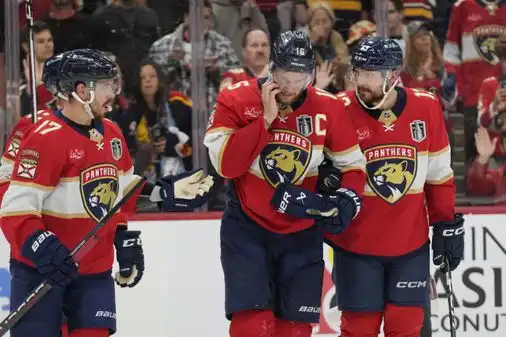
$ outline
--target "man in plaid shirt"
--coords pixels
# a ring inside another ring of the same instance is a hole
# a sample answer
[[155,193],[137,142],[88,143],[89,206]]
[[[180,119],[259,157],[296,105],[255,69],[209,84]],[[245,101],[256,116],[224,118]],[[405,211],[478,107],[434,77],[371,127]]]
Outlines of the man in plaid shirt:
[[[163,37],[156,41],[151,47],[149,51],[150,56],[161,68],[168,78],[171,89],[181,91],[184,95],[191,96],[191,52],[189,14],[189,8],[187,2],[184,17],[184,22],[176,28],[174,32]],[[204,54],[206,66],[207,100],[209,112],[214,103],[219,89],[221,75],[230,69],[239,67],[240,63],[232,47],[231,41],[211,29],[213,20],[212,8],[209,0],[204,0],[203,16],[205,31],[205,47]]]

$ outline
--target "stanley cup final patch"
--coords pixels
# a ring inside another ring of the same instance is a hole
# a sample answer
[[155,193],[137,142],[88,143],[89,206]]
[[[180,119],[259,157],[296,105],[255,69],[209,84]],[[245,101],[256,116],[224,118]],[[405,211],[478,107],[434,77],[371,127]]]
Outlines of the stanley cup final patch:
[[123,152],[121,140],[118,138],[113,138],[110,142],[112,156],[114,160],[118,161],[122,156]]
[[419,120],[415,120],[410,123],[411,137],[413,140],[419,143],[426,139],[427,134],[426,127],[426,123],[423,121]]
[[37,151],[29,149],[24,149],[21,153],[16,173],[18,177],[33,180],[35,177],[37,168],[39,159],[40,159],[40,155]]

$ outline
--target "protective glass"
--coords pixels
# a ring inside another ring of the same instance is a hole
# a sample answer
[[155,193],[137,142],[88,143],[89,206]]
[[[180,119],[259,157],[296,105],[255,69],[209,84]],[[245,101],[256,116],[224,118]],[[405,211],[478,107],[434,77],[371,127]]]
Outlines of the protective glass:
[[109,93],[113,95],[119,95],[121,92],[121,79],[119,75],[111,79],[100,80],[96,82],[95,90],[96,92],[105,93],[103,94]]

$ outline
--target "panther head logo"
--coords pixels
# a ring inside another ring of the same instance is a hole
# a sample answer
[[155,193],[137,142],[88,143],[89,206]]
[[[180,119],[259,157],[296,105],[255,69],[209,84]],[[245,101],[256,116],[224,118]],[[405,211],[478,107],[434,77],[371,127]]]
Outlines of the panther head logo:
[[117,195],[114,191],[114,187],[115,181],[110,181],[107,183],[100,183],[94,188],[89,197],[89,202],[92,207],[99,207],[103,215],[107,214],[107,212],[113,205],[116,199]]
[[416,147],[408,144],[391,144],[387,145],[380,145],[363,150],[367,160],[366,169],[367,173],[368,185],[376,195],[388,203],[393,204],[400,200],[410,189],[416,177],[418,156]]
[[274,132],[274,140],[265,147],[260,155],[259,164],[263,177],[268,181],[271,186],[275,188],[280,184],[286,183],[295,184],[303,177],[311,160],[312,149],[312,145],[308,138],[296,132],[289,130],[276,129]]
[[373,176],[374,183],[378,186],[386,186],[390,192],[386,199],[391,203],[393,203],[402,197],[411,184],[414,177],[412,173],[408,171],[408,160],[404,160],[397,163],[389,163],[387,162],[377,169]]
[[85,209],[91,218],[99,222],[109,211],[113,206],[119,193],[119,174],[117,168],[111,164],[98,164],[82,171],[80,179],[81,187],[81,197]]
[[277,147],[274,151],[270,152],[265,158],[265,164],[267,169],[271,170],[275,169],[279,179],[279,183],[291,182],[287,178],[288,175],[300,176],[304,172],[305,168],[303,164],[299,161],[301,153],[301,150],[297,149],[293,150],[282,149],[281,147]]

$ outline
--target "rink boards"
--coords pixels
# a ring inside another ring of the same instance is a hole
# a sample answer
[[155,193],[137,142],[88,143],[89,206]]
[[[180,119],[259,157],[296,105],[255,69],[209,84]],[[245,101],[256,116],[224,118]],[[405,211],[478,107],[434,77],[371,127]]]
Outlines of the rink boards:
[[[130,224],[131,228],[141,230],[146,259],[146,270],[142,282],[133,289],[117,289],[118,337],[134,337],[146,335],[152,337],[198,337],[203,336],[228,337],[228,324],[223,315],[224,290],[219,254],[219,213],[202,213],[198,214],[157,214],[139,215]],[[466,213],[466,245],[465,260],[453,276],[457,303],[456,314],[459,320],[458,337],[506,336],[506,208],[480,208],[460,209]],[[335,309],[330,273],[332,267],[330,250],[324,246],[326,265],[321,320],[320,324],[314,327],[314,336],[335,336],[339,328],[339,312]],[[432,302],[432,315],[433,337],[448,336],[449,319],[444,289],[439,273],[432,271],[440,298]],[[0,319],[6,316],[9,303],[8,245],[1,236],[0,241]]]

